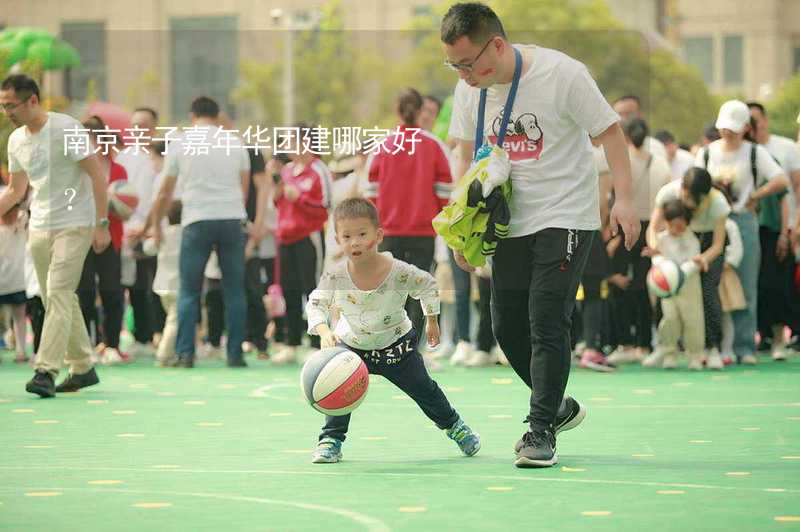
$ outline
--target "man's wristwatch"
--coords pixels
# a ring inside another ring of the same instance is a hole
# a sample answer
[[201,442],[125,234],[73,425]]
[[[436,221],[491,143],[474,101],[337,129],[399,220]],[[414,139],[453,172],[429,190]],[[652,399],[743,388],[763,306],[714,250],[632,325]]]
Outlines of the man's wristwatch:
[[109,220],[106,216],[105,218],[98,219],[96,223],[96,227],[101,228],[108,228],[109,226]]

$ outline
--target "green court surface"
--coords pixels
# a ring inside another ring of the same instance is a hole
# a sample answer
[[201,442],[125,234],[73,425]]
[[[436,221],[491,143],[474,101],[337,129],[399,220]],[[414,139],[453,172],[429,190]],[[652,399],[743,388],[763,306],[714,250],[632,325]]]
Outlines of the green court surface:
[[300,398],[297,367],[272,367],[268,362],[252,361],[249,370],[227,369],[218,361],[201,361],[196,369],[155,369],[147,359],[125,367],[99,368],[100,386],[44,401],[23,392],[31,369],[12,364],[7,352],[0,374],[0,530],[29,531],[290,531],[609,530],[749,530],[800,530],[800,358],[783,364],[766,361],[755,367],[732,367],[721,373],[651,370],[627,367],[613,375],[573,371],[568,391],[588,407],[588,418],[578,429],[561,434],[558,442],[559,466],[546,470],[514,469],[512,447],[523,431],[529,393],[508,368],[448,369],[434,375],[456,408],[482,436],[483,448],[475,458],[461,457],[456,446],[429,422],[411,401],[382,378],[373,377],[367,399],[354,415],[341,464],[311,465],[310,456],[322,418]]

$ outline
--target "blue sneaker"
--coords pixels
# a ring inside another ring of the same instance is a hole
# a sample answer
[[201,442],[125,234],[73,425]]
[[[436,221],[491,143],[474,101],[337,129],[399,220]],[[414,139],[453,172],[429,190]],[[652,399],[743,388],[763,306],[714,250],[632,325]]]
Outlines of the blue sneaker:
[[317,447],[312,456],[312,463],[338,463],[342,458],[341,448],[343,441],[334,438],[325,437],[319,441]]
[[467,456],[474,456],[480,449],[480,436],[476,433],[459,418],[455,424],[449,429],[445,430],[447,437],[456,442],[463,453]]

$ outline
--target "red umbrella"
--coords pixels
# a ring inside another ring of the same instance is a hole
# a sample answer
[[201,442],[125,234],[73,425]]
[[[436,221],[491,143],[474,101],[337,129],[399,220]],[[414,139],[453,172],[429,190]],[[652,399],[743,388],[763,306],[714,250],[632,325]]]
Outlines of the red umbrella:
[[125,129],[132,127],[131,122],[131,114],[117,105],[107,102],[101,102],[97,101],[92,103],[88,106],[87,113],[88,116],[96,115],[104,121],[110,129],[116,129],[121,131],[121,137],[126,135]]

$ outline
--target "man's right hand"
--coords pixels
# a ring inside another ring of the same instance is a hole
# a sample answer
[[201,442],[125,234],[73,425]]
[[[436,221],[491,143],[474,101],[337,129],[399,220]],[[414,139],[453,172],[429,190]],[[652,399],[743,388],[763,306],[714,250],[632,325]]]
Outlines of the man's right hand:
[[459,252],[454,250],[453,252],[455,260],[458,266],[463,270],[471,273],[477,270],[467,262],[463,254]]
[[641,224],[637,216],[630,203],[617,200],[613,206],[610,215],[610,226],[613,234],[617,235],[620,225],[625,236],[625,245],[626,249],[631,250],[638,239],[641,229]]

